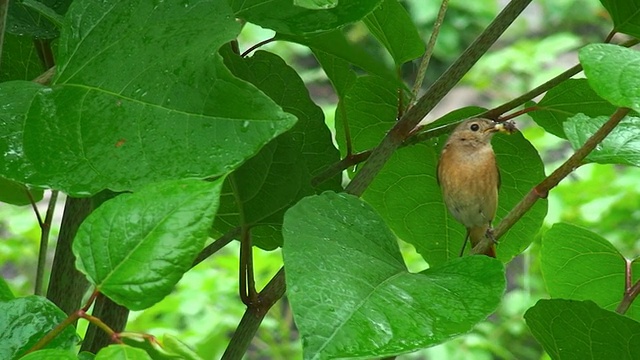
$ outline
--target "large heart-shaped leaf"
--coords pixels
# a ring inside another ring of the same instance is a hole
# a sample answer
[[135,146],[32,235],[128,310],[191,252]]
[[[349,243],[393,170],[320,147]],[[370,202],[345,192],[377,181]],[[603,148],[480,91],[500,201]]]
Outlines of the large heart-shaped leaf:
[[283,228],[285,241],[283,248],[288,295],[302,339],[305,359],[354,358],[368,358],[400,354],[431,346],[468,331],[492,312],[499,303],[505,284],[502,265],[498,261],[482,256],[460,258],[417,274],[409,273],[404,263],[395,236],[368,204],[351,195],[328,192],[303,199],[286,213]]
[[640,359],[640,323],[613,312],[602,309],[590,301],[576,301],[560,299],[541,300],[526,312],[524,316],[528,326],[535,337],[543,346],[546,352],[555,360],[612,359]]
[[98,290],[116,302],[133,310],[141,310],[154,304],[170,293],[173,287],[190,267],[199,251],[203,248],[210,226],[217,211],[222,179],[212,182],[194,180],[176,180],[152,184],[133,194],[122,194],[106,202],[88,216],[79,228],[73,244],[73,252],[76,257],[76,266]]
[[[586,161],[607,164],[621,164],[635,166],[640,166],[640,117],[634,116],[628,116],[623,119],[599,145],[587,156]],[[588,139],[601,127],[609,120],[609,116],[603,116],[592,118],[582,114],[577,114],[564,123],[564,131],[571,144],[574,149],[578,149],[585,144]]]
[[418,32],[411,18],[403,6],[396,0],[384,0],[383,3],[364,19],[364,22],[375,37],[382,43],[392,56],[397,66],[421,56],[425,50],[425,45]]
[[590,86],[599,96],[605,99],[615,106],[631,108],[637,112],[640,111],[640,92],[637,85],[640,81],[640,53],[634,50],[611,44],[592,44],[586,46],[579,51],[579,58]]
[[[591,300],[606,310],[615,310],[622,299],[625,287],[626,267],[626,261],[614,246],[605,239],[590,231],[570,224],[559,223],[554,225],[551,229],[544,234],[541,252],[541,271],[549,294],[554,298],[561,298],[579,300]],[[640,320],[640,304],[633,303],[626,314]]]
[[78,360],[78,358],[73,352],[59,349],[46,349],[30,353],[25,356],[20,358],[20,360]]
[[225,174],[256,153],[262,146],[295,124],[295,117],[285,113],[271,100],[253,86],[231,75],[216,52],[218,48],[236,37],[241,29],[226,1],[196,0],[184,4],[172,1],[154,2],[141,0],[100,2],[81,0],[73,2],[60,37],[57,74],[51,87],[44,87],[25,82],[0,83],[0,152],[11,155],[0,158],[0,174],[23,183],[54,187],[76,195],[90,195],[106,188],[118,191],[135,189],[150,182],[187,177],[207,177]]
[[326,7],[322,10],[312,9],[296,6],[292,0],[273,0],[269,1],[259,0],[231,0],[229,1],[235,12],[237,17],[281,33],[294,34],[307,34],[333,30],[361,19],[377,7],[382,0],[340,0],[336,6]]
[[[0,301],[0,359],[17,359],[66,318],[66,314],[45,298],[37,296],[29,296],[27,297],[17,298],[6,301]],[[74,327],[68,326],[58,336],[48,343],[46,347],[69,350],[74,346],[77,339]]]
[[143,350],[128,346],[124,345],[111,345],[100,350],[96,355],[95,360],[151,360],[152,358]]
[[[316,193],[317,189],[312,184],[312,178],[328,165],[339,161],[339,153],[332,143],[331,134],[325,123],[322,110],[312,101],[302,80],[295,71],[277,56],[260,50],[250,58],[242,58],[238,55],[225,52],[225,62],[235,75],[253,84],[277,101],[278,105],[299,119],[293,128],[262,148],[258,154],[250,159],[228,177],[223,192],[220,209],[216,222],[216,229],[224,233],[238,226],[250,226],[253,243],[263,248],[272,249],[282,245],[281,226],[285,210],[303,197]],[[320,185],[318,190],[341,190],[341,176],[338,174]]]
[[566,138],[563,125],[568,119],[580,113],[591,117],[604,116],[610,116],[615,111],[616,107],[612,105],[594,92],[589,85],[586,79],[570,79],[563,82],[546,93],[544,97],[535,106],[536,110],[527,114],[548,132],[559,137]]
[[625,33],[636,37],[640,37],[640,1],[636,0],[628,0],[624,1],[616,0],[599,0],[608,11],[615,25],[614,31]]

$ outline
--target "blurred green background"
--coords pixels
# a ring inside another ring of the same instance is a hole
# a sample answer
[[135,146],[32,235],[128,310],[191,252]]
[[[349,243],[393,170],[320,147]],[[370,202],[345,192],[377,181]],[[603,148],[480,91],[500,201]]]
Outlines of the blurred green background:
[[[577,63],[576,50],[587,43],[603,41],[611,28],[608,16],[597,0],[541,0],[532,3],[522,16],[428,118],[434,118],[456,108],[470,105],[495,106],[531,89]],[[233,243],[187,273],[170,296],[147,310],[131,314],[127,330],[150,333],[160,338],[165,334],[172,334],[191,346],[205,359],[219,359],[245,309],[238,296],[238,244]],[[593,164],[581,167],[549,194],[549,210],[543,231],[555,222],[564,221],[586,227],[610,240],[626,257],[635,257],[639,252],[637,236],[640,231],[640,169]],[[508,291],[499,309],[486,321],[476,326],[472,332],[439,346],[399,357],[399,359],[546,359],[545,355],[528,330],[521,315],[539,299],[546,297],[538,263],[539,243],[535,241],[530,248],[508,265]],[[40,230],[31,208],[0,204],[0,272],[18,297],[33,293]],[[438,76],[493,18],[506,2],[493,0],[451,0],[450,5],[424,85],[425,89]],[[290,310],[284,298],[268,314],[250,348],[246,359],[301,359],[301,347]],[[337,99],[327,79],[308,49],[294,44],[278,42],[266,45],[263,49],[277,53],[298,71],[307,84],[313,98],[325,111],[327,123],[331,128]],[[517,121],[524,134],[540,152],[549,173],[571,154],[568,142],[547,134],[527,117],[522,115]],[[440,1],[408,0],[404,3],[424,37],[428,38]],[[260,289],[282,265],[281,251],[266,252],[256,249],[254,255],[256,276]],[[349,38],[392,64],[391,59],[369,34],[363,24],[356,24],[345,29]],[[239,40],[241,51],[274,34],[248,23]],[[426,266],[410,245],[401,244],[409,269],[419,270]],[[412,85],[418,62],[404,65],[402,72],[407,82]],[[56,239],[64,200],[61,196],[51,236]],[[43,214],[46,210],[46,199],[38,204]],[[84,331],[86,324],[81,322],[79,332]],[[49,261],[54,256],[50,246]]]

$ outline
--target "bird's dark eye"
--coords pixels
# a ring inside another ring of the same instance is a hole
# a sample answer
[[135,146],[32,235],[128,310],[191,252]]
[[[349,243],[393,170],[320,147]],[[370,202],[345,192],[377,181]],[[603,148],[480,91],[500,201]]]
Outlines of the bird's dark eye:
[[474,123],[474,125],[473,123],[470,127],[471,130],[475,132],[476,131],[478,131],[480,127],[479,126],[479,125]]

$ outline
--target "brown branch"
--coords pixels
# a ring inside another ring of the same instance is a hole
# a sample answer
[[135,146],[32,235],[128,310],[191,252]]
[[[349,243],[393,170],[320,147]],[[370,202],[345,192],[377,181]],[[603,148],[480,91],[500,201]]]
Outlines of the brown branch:
[[[507,120],[527,112],[536,110],[535,107],[524,109],[511,114],[505,117],[501,117],[501,115],[525,103],[542,94],[578,73],[582,70],[581,65],[576,65],[561,74],[530,91],[508,102],[486,112],[476,115],[479,117],[489,118],[494,120],[501,121]],[[416,144],[450,132],[458,123],[453,123],[440,127],[423,131],[421,130],[425,127],[417,127],[410,131],[406,139],[401,146]],[[339,162],[332,165],[315,178],[314,177],[315,184],[322,183],[336,174],[350,167],[358,164],[367,160],[374,149],[371,149],[355,155],[367,155],[363,157],[358,157],[351,159],[347,157]],[[625,47],[630,47],[638,44],[640,40],[636,39],[632,39],[619,45]]]
[[[508,231],[535,203],[538,199],[547,197],[549,191],[552,189],[575,169],[580,166],[586,157],[619,123],[629,112],[630,108],[619,108],[601,128],[597,131],[567,160],[551,174],[531,190],[525,196],[500,223],[494,230],[494,236],[497,240]],[[485,238],[471,251],[475,254],[485,252],[491,246],[492,240]]]
[[616,309],[617,313],[624,315],[629,308],[640,292],[640,281],[636,282],[633,286],[631,286],[632,276],[632,262],[626,259],[625,260],[625,289],[623,298],[620,303]]
[[[546,92],[552,88],[582,71],[582,65],[577,64],[559,75],[539,86],[524,94],[506,103],[505,103],[478,116],[495,120],[501,115],[521,105]],[[631,39],[619,45],[625,47],[630,47],[638,44],[640,40],[636,39]]]
[[357,153],[346,157],[338,162],[331,165],[316,176],[311,180],[311,185],[315,187],[323,183],[329,179],[343,171],[364,161],[368,159],[371,154],[372,150],[368,150],[363,152]]
[[492,46],[499,37],[532,0],[512,0],[494,20],[445,72],[440,76],[417,102],[388,133],[373,151],[369,159],[347,187],[346,192],[358,196],[362,194],[394,152],[402,143],[416,126],[433,108],[460,80],[486,51]]
[[44,221],[41,225],[40,247],[39,248],[38,261],[36,273],[35,286],[34,294],[42,296],[44,295],[43,289],[44,275],[44,270],[46,266],[46,262],[48,247],[49,236],[54,213],[59,192],[56,190],[52,190]]
[[84,294],[89,285],[85,276],[76,269],[75,264],[75,257],[72,251],[72,246],[73,240],[80,225],[94,208],[94,203],[91,198],[77,198],[67,197],[53,262],[51,270],[49,286],[48,287],[47,298],[55,304],[66,313],[69,314],[77,310],[81,303]]
[[481,117],[496,120],[501,115],[508,111],[512,110],[517,107],[548,91],[549,90],[582,71],[582,66],[578,64],[572,67],[561,74],[539,86],[528,92],[506,103],[479,115]]

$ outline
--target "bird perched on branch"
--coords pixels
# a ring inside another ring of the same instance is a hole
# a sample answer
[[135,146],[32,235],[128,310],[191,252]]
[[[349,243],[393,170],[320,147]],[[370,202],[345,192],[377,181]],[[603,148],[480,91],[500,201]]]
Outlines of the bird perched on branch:
[[[491,140],[494,134],[499,131],[510,133],[516,130],[513,122],[498,123],[488,119],[474,118],[465,121],[456,127],[449,137],[443,149],[438,163],[437,178],[442,190],[443,198],[446,206],[455,219],[466,227],[467,233],[461,252],[461,256],[469,239],[474,247],[488,235],[492,239],[491,224],[496,212],[498,200],[498,189],[500,185],[500,175],[491,144]],[[484,254],[491,257],[496,257],[495,243]]]

